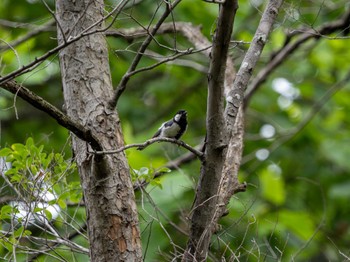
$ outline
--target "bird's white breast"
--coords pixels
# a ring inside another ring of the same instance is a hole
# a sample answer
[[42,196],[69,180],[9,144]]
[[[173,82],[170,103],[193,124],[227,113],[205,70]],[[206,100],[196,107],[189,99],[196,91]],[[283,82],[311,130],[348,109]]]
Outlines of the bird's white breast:
[[163,127],[162,131],[161,132],[160,137],[166,137],[171,138],[175,137],[178,133],[180,129],[180,126],[178,124],[174,123],[173,124],[173,125],[167,127]]

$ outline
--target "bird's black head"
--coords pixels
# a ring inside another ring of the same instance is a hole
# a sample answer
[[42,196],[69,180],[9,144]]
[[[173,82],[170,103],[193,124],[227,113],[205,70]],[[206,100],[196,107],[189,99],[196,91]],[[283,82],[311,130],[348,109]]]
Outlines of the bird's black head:
[[177,122],[181,121],[182,120],[186,120],[187,116],[187,111],[183,110],[179,110],[174,117],[174,121]]

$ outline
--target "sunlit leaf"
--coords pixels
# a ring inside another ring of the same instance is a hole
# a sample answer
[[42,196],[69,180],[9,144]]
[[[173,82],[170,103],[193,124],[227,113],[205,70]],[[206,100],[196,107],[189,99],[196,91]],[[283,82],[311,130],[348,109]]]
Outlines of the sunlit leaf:
[[272,169],[266,168],[261,172],[259,176],[260,180],[260,186],[262,194],[263,197],[267,200],[275,204],[276,205],[281,205],[285,202],[286,196],[285,187],[283,177]]
[[315,225],[309,213],[301,211],[282,210],[278,212],[278,223],[280,223],[284,226],[288,228],[293,233],[299,237],[303,240],[307,240],[311,238],[311,237],[315,231]]
[[9,148],[4,148],[0,150],[0,157],[5,157],[12,153],[12,150]]
[[44,208],[44,212],[46,216],[46,217],[49,221],[52,220],[52,214],[49,210],[45,209]]
[[13,236],[16,238],[18,238],[18,237],[23,235],[24,229],[24,227],[22,226],[20,227],[14,232]]

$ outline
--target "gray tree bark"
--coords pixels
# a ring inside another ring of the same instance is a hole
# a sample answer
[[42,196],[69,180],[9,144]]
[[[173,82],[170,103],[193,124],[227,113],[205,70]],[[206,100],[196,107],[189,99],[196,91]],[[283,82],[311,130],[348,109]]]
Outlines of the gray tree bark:
[[207,131],[205,158],[201,168],[201,172],[199,180],[191,223],[190,235],[183,261],[205,261],[206,259],[212,234],[215,230],[216,223],[214,219],[217,208],[219,189],[224,163],[228,142],[227,129],[225,128],[224,109],[224,91],[226,64],[235,14],[238,7],[237,0],[228,0],[220,6],[220,12],[214,37],[211,52],[211,60],[208,75],[207,121],[206,123]]
[[[206,261],[212,235],[218,230],[218,220],[225,214],[228,201],[234,193],[245,190],[245,185],[239,183],[237,178],[243,145],[243,104],[244,94],[255,66],[266,42],[283,0],[270,0],[264,12],[252,42],[236,76],[231,61],[228,57],[228,52],[235,14],[238,7],[238,0],[227,0],[220,5],[220,11],[212,46],[210,66],[208,74],[207,131],[206,147],[195,199],[193,207],[189,240],[184,254],[183,261]],[[226,96],[226,107],[225,109],[224,96]]]
[[137,209],[127,161],[124,153],[109,155],[99,155],[89,154],[90,150],[110,150],[124,146],[118,113],[108,106],[108,102],[113,96],[113,91],[108,60],[108,52],[103,32],[99,33],[103,27],[103,18],[104,6],[102,0],[91,1],[87,0],[74,1],[68,0],[56,1],[56,15],[58,26],[58,41],[60,45],[68,39],[85,32],[86,36],[64,48],[59,54],[62,78],[65,106],[69,117],[90,131],[97,143],[88,143],[72,135],[72,145],[81,180],[86,208],[91,261],[142,261],[142,256]]

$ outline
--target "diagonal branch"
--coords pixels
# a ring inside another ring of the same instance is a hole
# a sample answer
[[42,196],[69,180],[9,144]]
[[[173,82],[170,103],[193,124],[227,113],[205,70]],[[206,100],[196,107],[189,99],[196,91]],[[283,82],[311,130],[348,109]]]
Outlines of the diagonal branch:
[[[184,154],[173,160],[171,160],[162,167],[167,168],[171,170],[179,170],[181,166],[191,162],[196,159],[196,155],[190,152],[188,152]],[[135,191],[145,187],[148,185],[148,182],[144,180],[134,182],[134,189]],[[160,177],[168,173],[169,172],[157,171],[153,174],[153,179]],[[203,144],[201,144],[195,147],[196,148],[203,148]]]
[[262,17],[250,47],[242,63],[237,76],[234,73],[232,62],[228,60],[226,71],[226,97],[227,101],[226,110],[226,120],[228,131],[228,146],[226,152],[225,160],[219,187],[217,209],[213,220],[216,221],[228,212],[226,206],[234,193],[245,191],[246,187],[246,183],[240,183],[238,179],[238,173],[241,162],[243,148],[244,126],[244,109],[242,105],[244,90],[247,86],[253,70],[259,58],[277,15],[278,10],[283,1],[270,1]]
[[169,56],[162,59],[161,58],[155,59],[160,61],[152,65],[143,67],[130,72],[125,74],[124,76],[128,78],[135,75],[136,74],[153,69],[163,64],[168,62],[173,61],[183,56],[184,56],[200,52],[204,51],[205,49],[209,49],[210,47],[210,46],[203,49],[197,50],[192,49],[194,48],[190,48],[183,52],[174,54],[174,55]]
[[[271,57],[269,62],[264,67],[256,76],[252,81],[246,93],[244,106],[247,107],[250,100],[253,95],[257,90],[262,83],[264,83],[271,73],[279,66],[284,62],[288,60],[286,59],[293,54],[300,46],[306,42],[311,39],[318,39],[335,32],[340,30],[344,31],[349,29],[350,21],[350,8],[345,15],[341,18],[335,21],[330,22],[323,25],[318,28],[312,30],[308,30],[300,34],[294,34],[288,35],[284,46],[282,47]],[[298,38],[294,41],[290,41],[294,37]]]
[[52,117],[54,119],[62,126],[66,128],[73,133],[78,137],[83,140],[91,144],[92,147],[96,150],[101,150],[97,138],[93,137],[92,133],[87,129],[81,125],[75,122],[65,114],[57,108],[42,98],[23,86],[12,80],[1,84],[0,85],[2,88],[20,97],[36,108]]
[[188,150],[198,157],[201,160],[203,160],[203,153],[189,145],[184,142],[180,140],[170,138],[162,137],[156,137],[158,138],[153,138],[148,140],[143,143],[139,143],[131,144],[124,146],[115,150],[101,151],[97,151],[91,152],[97,155],[112,154],[116,154],[124,151],[131,148],[135,148],[135,146],[138,150],[142,150],[152,144],[158,142],[166,142],[176,144]]
[[[37,250],[37,251],[32,253],[30,257],[28,258],[27,259],[28,262],[37,261],[38,261],[38,258],[46,254],[46,251],[51,251],[57,248],[61,245],[61,243],[57,241],[47,241],[49,239],[43,239],[43,243],[45,243],[48,247],[49,248],[45,248],[45,245],[42,245],[41,249]],[[81,226],[80,225],[80,230],[76,230],[68,234],[69,235],[65,237],[66,241],[73,242],[73,239],[77,237],[81,236],[82,233],[79,231],[86,230],[87,230],[87,225],[86,223]],[[80,252],[85,253],[85,250],[81,248]],[[51,242],[52,244],[53,245],[48,245]]]
[[47,23],[43,25],[41,25],[32,29],[25,35],[7,44],[0,45],[0,52],[2,52],[15,47],[26,41],[35,36],[43,32],[47,32],[48,31],[54,26],[55,22],[56,21],[52,20]]
[[244,111],[243,105],[244,93],[247,87],[253,71],[271,31],[273,25],[278,14],[278,11],[284,0],[270,0],[263,14],[251,44],[243,60],[239,70],[234,80],[233,85],[229,90],[226,98],[227,102],[226,107],[226,121],[229,135],[228,151],[227,149],[225,162],[223,170],[222,180],[220,181],[218,206],[215,219],[216,221],[227,212],[226,205],[233,194],[241,191],[245,191],[246,187],[246,183],[240,184],[238,180],[238,174],[243,148],[244,124]]
[[111,24],[105,28],[93,30],[96,26],[100,25],[103,21],[114,14],[115,14],[115,19],[121,12],[128,1],[121,1],[113,10],[100,19],[83,30],[82,32],[75,36],[71,36],[65,41],[61,44],[50,50],[46,53],[40,56],[41,57],[36,57],[33,61],[10,73],[0,78],[0,85],[8,81],[12,80],[20,75],[31,71],[52,55],[56,53],[66,47],[82,38],[93,34],[107,31]]
[[234,124],[238,115],[238,111],[243,102],[245,90],[246,90],[256,64],[259,59],[263,49],[269,36],[276,18],[277,18],[278,12],[284,0],[270,0],[263,14],[250,46],[242,62],[238,72],[235,79],[233,89],[229,93],[226,99],[227,100],[226,113],[226,120],[229,130],[234,130]]
[[137,54],[131,64],[127,71],[122,78],[120,82],[115,91],[115,93],[111,101],[110,102],[110,107],[114,109],[116,106],[121,95],[125,90],[128,82],[130,78],[129,74],[135,70],[141,59],[144,53],[151,42],[154,38],[154,36],[167,17],[170,15],[173,10],[181,1],[182,0],[176,0],[171,4],[167,3],[167,7],[165,11],[156,24],[148,34],[148,35],[139,48]]
[[[189,42],[193,44],[196,49],[205,49],[203,52],[208,58],[211,50],[206,50],[207,47],[211,46],[212,43],[202,34],[200,26],[195,26],[191,23],[187,22],[168,22],[163,24],[157,29],[157,34],[163,34],[176,33],[174,32],[180,33],[185,37],[186,37]],[[125,39],[126,41],[131,42],[136,39],[150,35],[143,27],[138,27],[136,28],[121,29],[115,30],[110,30],[106,31],[106,36],[121,37]],[[156,29],[154,26],[152,30]]]

